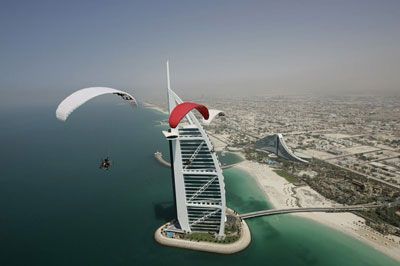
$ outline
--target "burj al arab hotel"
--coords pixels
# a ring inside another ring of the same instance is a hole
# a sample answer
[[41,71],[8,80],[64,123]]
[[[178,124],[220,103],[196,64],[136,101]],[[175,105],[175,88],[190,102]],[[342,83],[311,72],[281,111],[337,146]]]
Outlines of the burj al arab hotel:
[[[177,231],[184,232],[212,232],[220,237],[224,237],[224,232],[226,217],[226,206],[224,176],[217,155],[211,142],[200,121],[192,112],[188,112],[185,117],[185,121],[174,127],[162,132],[169,142],[173,187],[177,222],[175,226]],[[167,61],[167,90],[169,113],[178,105],[184,103],[171,88],[170,81],[169,66]],[[210,110],[210,116],[208,122],[215,117],[218,112],[215,110]]]

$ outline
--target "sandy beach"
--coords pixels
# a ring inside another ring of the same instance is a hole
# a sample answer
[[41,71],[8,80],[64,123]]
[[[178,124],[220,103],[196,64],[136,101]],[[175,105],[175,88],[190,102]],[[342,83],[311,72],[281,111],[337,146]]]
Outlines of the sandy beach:
[[[234,167],[236,167],[249,173],[255,180],[264,193],[270,203],[276,208],[310,207],[313,206],[323,206],[327,207],[336,205],[335,203],[327,199],[308,186],[301,186],[297,187],[287,181],[282,177],[277,174],[267,165],[246,160]],[[362,241],[396,260],[400,261],[400,238],[392,235],[385,236],[373,229],[365,225],[365,219],[351,213],[301,213],[297,214],[289,214],[311,219],[347,234]]]

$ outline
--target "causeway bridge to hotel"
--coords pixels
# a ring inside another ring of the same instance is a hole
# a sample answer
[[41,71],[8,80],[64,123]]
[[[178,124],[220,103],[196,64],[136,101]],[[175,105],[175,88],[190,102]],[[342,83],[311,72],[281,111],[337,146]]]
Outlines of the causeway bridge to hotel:
[[340,212],[361,211],[381,207],[388,207],[392,206],[399,205],[399,202],[395,201],[397,202],[391,203],[374,204],[354,205],[347,206],[327,207],[310,207],[298,208],[276,209],[271,209],[251,212],[239,215],[243,219],[249,219],[264,216],[269,216],[274,215],[294,213],[313,212],[320,212],[331,213]]

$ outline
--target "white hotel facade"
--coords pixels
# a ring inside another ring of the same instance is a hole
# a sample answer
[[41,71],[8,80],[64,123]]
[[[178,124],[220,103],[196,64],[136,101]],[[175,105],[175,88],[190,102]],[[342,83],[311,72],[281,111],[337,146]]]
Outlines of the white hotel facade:
[[[220,237],[224,236],[224,232],[226,216],[226,206],[224,178],[220,164],[217,155],[209,138],[202,126],[200,121],[190,111],[186,116],[187,122],[183,122],[176,127],[163,132],[169,142],[170,148],[171,167],[173,178],[173,185],[177,218],[181,230],[185,232],[201,231],[206,232],[214,232]],[[170,86],[169,67],[167,62],[167,82],[169,113],[178,105],[183,101],[172,91]]]

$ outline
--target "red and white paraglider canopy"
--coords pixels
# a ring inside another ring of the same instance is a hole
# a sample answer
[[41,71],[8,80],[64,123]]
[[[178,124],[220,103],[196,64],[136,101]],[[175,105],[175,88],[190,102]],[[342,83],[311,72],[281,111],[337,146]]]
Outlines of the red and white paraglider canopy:
[[194,109],[195,109],[200,112],[200,113],[206,121],[209,117],[209,111],[207,107],[203,105],[192,102],[183,102],[175,107],[172,111],[169,118],[169,124],[171,128],[176,128],[181,121],[188,113]]

